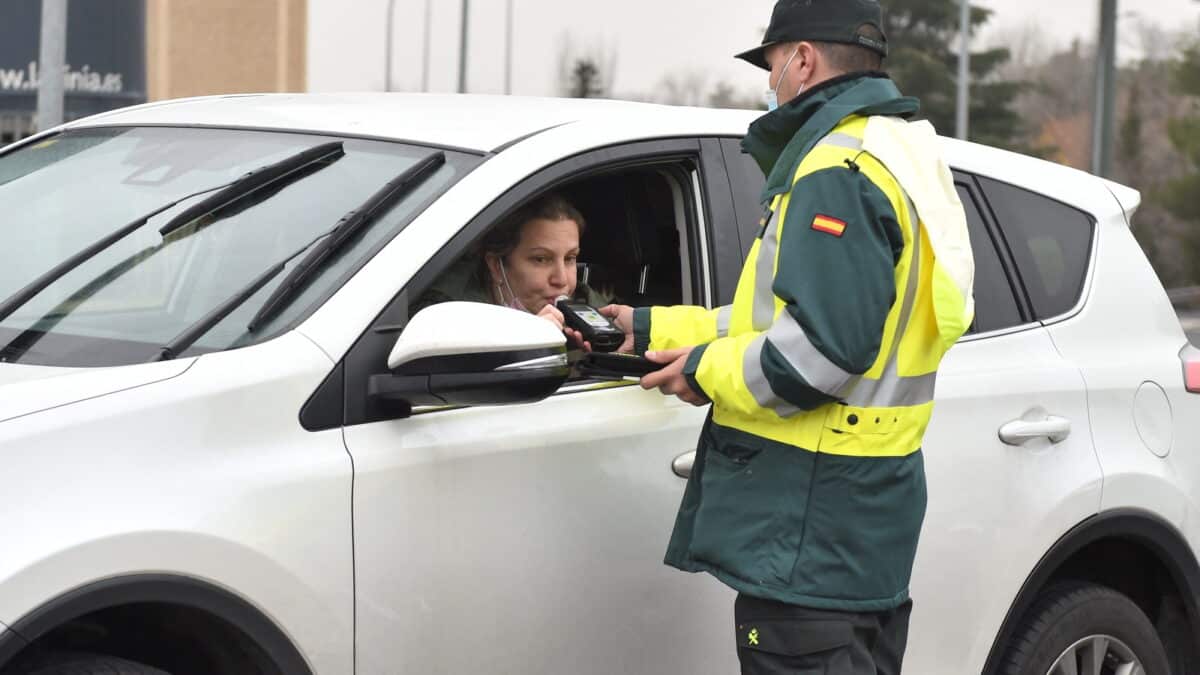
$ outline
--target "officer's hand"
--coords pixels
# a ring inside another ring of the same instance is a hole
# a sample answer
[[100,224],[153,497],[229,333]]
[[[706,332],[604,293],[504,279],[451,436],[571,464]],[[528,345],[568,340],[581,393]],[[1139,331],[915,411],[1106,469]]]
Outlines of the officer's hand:
[[633,319],[633,308],[626,305],[608,305],[597,310],[604,316],[610,319],[625,335],[625,339],[617,351],[621,353],[632,353],[634,342]]
[[699,407],[709,402],[705,396],[694,390],[683,373],[684,366],[694,347],[685,348],[646,353],[645,357],[653,362],[667,365],[657,372],[644,376],[641,380],[641,386],[647,390],[657,388],[665,395],[675,395],[683,401]]

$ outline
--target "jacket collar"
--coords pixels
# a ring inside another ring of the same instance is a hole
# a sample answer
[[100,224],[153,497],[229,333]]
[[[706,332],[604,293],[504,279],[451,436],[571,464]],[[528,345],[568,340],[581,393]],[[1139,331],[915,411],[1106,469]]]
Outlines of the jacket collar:
[[851,115],[884,115],[910,118],[920,109],[918,99],[903,96],[885,73],[859,71],[825,81],[772,112],[767,113],[753,123],[742,143],[743,151],[751,154],[768,179],[762,197],[764,202],[790,189],[793,177],[800,162],[818,142]]

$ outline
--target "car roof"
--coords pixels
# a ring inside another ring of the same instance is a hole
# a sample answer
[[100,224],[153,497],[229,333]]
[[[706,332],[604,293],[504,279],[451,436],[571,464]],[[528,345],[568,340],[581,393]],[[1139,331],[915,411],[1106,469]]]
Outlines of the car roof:
[[681,114],[717,122],[714,133],[726,128],[742,134],[755,112],[697,109],[615,100],[440,94],[382,93],[345,93],[341,94],[253,94],[203,97],[150,103],[85,118],[69,126],[160,125],[214,126],[306,131],[407,140],[425,144],[487,153],[542,130],[577,122],[657,120],[678,119]]
[[[70,123],[67,127],[154,125],[268,129],[391,139],[482,153],[494,152],[542,131],[558,127],[618,129],[631,139],[670,136],[741,136],[761,111],[692,108],[615,100],[447,94],[367,93],[249,94],[204,97],[156,102],[104,113]],[[1134,190],[1058,164],[987,146],[941,137],[942,147],[952,167],[984,175],[1038,192],[1049,194],[1099,215],[1115,207],[1129,215],[1139,205],[1140,195]],[[1100,191],[1114,198],[1111,208],[1096,198]]]

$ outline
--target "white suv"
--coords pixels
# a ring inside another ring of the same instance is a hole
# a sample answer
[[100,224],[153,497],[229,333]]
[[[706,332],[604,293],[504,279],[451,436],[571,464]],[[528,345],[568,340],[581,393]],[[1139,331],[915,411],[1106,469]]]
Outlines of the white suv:
[[[154,104],[89,118],[8,147],[0,153],[0,541],[0,674],[52,674],[647,673],[725,674],[736,671],[730,592],[711,578],[681,574],[660,564],[705,411],[626,383],[570,375],[561,337],[519,312],[457,302],[409,312],[420,296],[506,214],[551,188],[566,195],[588,218],[579,273],[592,287],[625,304],[729,303],[761,210],[762,173],[738,148],[753,112],[684,109],[612,102],[400,95],[274,95],[212,98]],[[977,257],[977,324],[943,362],[926,450],[930,500],[913,582],[915,608],[905,673],[919,674],[1195,673],[1200,666],[1199,453],[1187,439],[1200,438],[1200,370],[1165,292],[1128,230],[1136,192],[1067,168],[985,147],[946,140]]]

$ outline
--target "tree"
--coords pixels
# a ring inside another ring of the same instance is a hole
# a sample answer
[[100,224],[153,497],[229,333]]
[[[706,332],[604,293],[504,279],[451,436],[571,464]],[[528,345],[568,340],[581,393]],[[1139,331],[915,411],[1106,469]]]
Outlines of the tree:
[[1191,45],[1168,39],[1158,41],[1172,45],[1175,56],[1171,61],[1154,60],[1159,52],[1144,50],[1149,56],[1135,67],[1121,73],[1117,82],[1126,81],[1130,102],[1121,128],[1116,179],[1141,191],[1144,200],[1134,219],[1133,230],[1167,288],[1200,284],[1200,209],[1195,196],[1200,187],[1200,44],[1193,36]]
[[1141,96],[1141,89],[1135,80],[1129,93],[1126,112],[1118,134],[1117,145],[1117,156],[1123,167],[1133,175],[1140,175],[1142,168],[1142,140],[1143,120],[1139,107]]
[[576,98],[594,98],[600,96],[604,90],[600,78],[600,72],[598,67],[590,58],[581,58],[574,61],[569,80],[569,87],[568,96]]
[[761,97],[740,94],[730,82],[720,81],[715,86],[708,96],[706,103],[707,107],[733,109],[762,110],[766,107]]
[[[959,0],[893,0],[888,6],[884,21],[890,45],[889,71],[904,93],[922,99],[922,117],[930,120],[942,134],[952,134],[955,128],[956,96],[960,7]],[[971,53],[970,138],[981,143],[1021,149],[1022,126],[1012,104],[1022,88],[1021,82],[1001,80],[995,73],[1010,57],[1009,49],[1001,47]],[[988,8],[972,7],[970,21],[973,32],[987,22],[992,13]]]
[[607,98],[612,96],[613,80],[617,64],[616,50],[599,43],[585,49],[568,33],[563,33],[560,37],[557,59],[560,95],[577,98]]
[[[1164,204],[1171,213],[1192,225],[1189,242],[1193,260],[1200,259],[1200,233],[1196,232],[1195,226],[1200,224],[1200,201],[1195,196],[1200,193],[1200,116],[1197,112],[1196,98],[1191,98],[1188,106],[1192,114],[1173,118],[1168,122],[1168,136],[1175,147],[1183,156],[1188,166],[1175,177],[1168,180],[1161,194]],[[1200,42],[1186,48],[1173,70],[1173,80],[1179,93],[1192,97],[1200,97]]]

